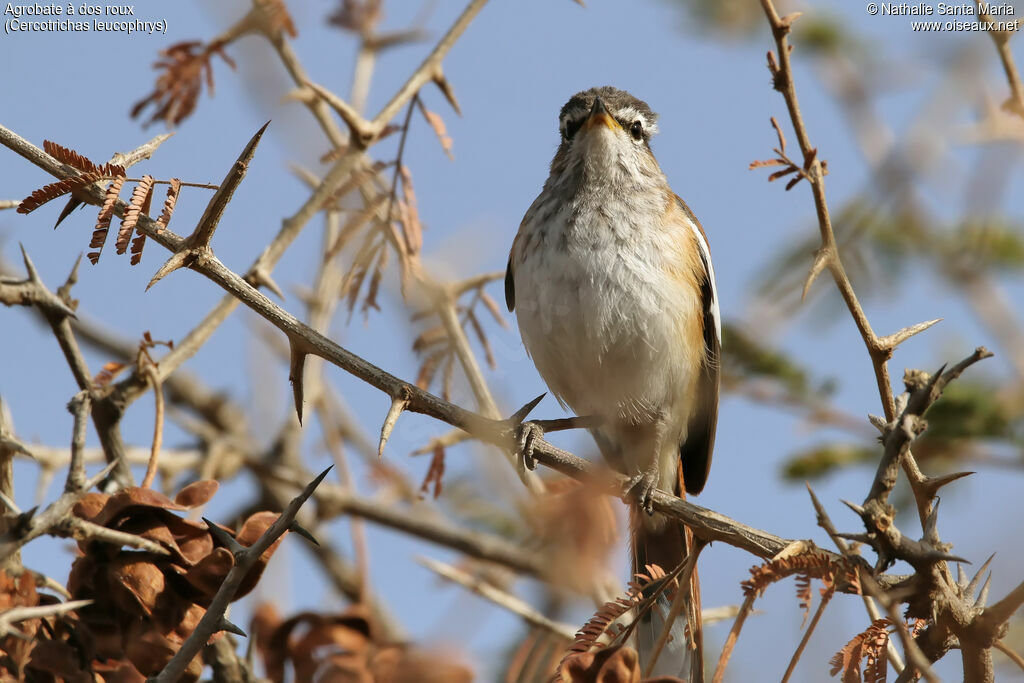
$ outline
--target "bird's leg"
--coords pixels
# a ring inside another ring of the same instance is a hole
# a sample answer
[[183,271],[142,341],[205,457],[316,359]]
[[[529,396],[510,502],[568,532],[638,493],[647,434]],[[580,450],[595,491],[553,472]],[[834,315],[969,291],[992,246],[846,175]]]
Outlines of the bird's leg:
[[646,465],[639,465],[639,471],[630,478],[628,486],[628,494],[638,506],[649,515],[653,515],[653,494],[660,482],[660,454],[666,428],[666,421],[663,416],[659,415],[654,424],[653,438],[642,439],[638,445],[641,457],[647,459]]
[[535,470],[537,463],[533,453],[536,442],[543,439],[544,435],[549,432],[583,428],[593,428],[601,422],[598,418],[591,416],[577,416],[573,417],[545,420],[533,420],[520,423],[515,430],[514,438],[525,467],[530,470]]
[[514,438],[518,448],[518,452],[526,469],[533,471],[537,467],[537,462],[534,456],[534,448],[537,440],[543,439],[545,431],[538,421],[528,421],[520,424],[516,429]]
[[628,482],[628,494],[638,506],[649,515],[653,515],[653,494],[656,489],[660,476],[660,466],[655,458],[646,469],[633,475]]

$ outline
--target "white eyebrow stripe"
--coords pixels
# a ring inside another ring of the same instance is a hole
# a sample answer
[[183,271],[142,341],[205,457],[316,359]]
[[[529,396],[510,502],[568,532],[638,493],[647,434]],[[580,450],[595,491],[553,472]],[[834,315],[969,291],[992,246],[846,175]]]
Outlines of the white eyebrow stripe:
[[644,114],[632,106],[625,106],[616,111],[617,118],[629,121],[640,120],[645,131],[652,135],[658,133],[658,127],[656,122],[651,120]]

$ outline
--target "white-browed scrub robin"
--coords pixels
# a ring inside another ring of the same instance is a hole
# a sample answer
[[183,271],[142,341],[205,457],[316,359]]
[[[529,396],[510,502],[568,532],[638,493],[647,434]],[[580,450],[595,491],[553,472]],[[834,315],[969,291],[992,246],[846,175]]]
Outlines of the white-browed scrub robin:
[[[632,528],[634,572],[656,563],[668,572],[680,564],[689,550],[684,526],[652,511],[652,495],[655,488],[679,495],[700,493],[707,479],[713,452],[718,409],[721,332],[719,306],[708,240],[695,215],[669,185],[649,146],[658,118],[646,103],[612,86],[578,92],[562,108],[559,119],[561,140],[542,191],[526,213],[511,248],[505,284],[508,308],[515,311],[524,345],[546,384],[562,405],[595,421],[590,430],[608,464],[632,478]],[[695,572],[687,618],[676,620],[677,635],[660,656],[655,672],[686,676],[691,649],[700,647],[699,600]],[[644,668],[668,607],[664,600],[640,622],[636,642]],[[684,643],[681,627],[688,622],[695,636]],[[690,681],[701,679],[691,670]]]

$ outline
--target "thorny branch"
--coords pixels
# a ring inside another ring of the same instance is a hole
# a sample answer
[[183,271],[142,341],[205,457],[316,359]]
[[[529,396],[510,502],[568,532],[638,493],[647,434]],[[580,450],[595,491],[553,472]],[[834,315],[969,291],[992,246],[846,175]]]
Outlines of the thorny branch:
[[[287,245],[353,170],[366,166],[363,150],[383,134],[390,121],[427,81],[442,79],[440,64],[444,54],[487,0],[474,0],[412,77],[373,120],[318,86],[310,86],[323,98],[304,99],[336,148],[345,150],[326,177],[243,278],[222,265],[209,248],[209,239],[234,186],[222,183],[223,200],[214,212],[216,198],[192,237],[186,239],[164,230],[164,241],[148,215],[141,218],[138,229],[171,250],[180,261],[222,286],[229,293],[194,332],[195,344],[164,367],[136,368],[135,395],[150,381],[155,387],[199,346],[240,301],[282,330],[298,355],[298,368],[308,353],[324,359],[385,392],[392,400],[381,436],[381,448],[403,409],[426,414],[456,427],[455,435],[467,434],[512,453],[511,438],[519,420],[502,420],[457,317],[455,299],[465,290],[439,287],[436,307],[476,396],[479,414],[458,407],[385,372],[327,339],[318,324],[305,325],[254,289],[262,285],[279,292],[268,273]],[[776,39],[778,61],[768,55],[775,83],[786,99],[804,158],[802,166],[786,158],[780,130],[780,157],[811,184],[823,240],[807,283],[828,267],[869,349],[886,416],[885,451],[872,490],[860,511],[882,563],[917,556],[926,565],[948,573],[946,561],[953,558],[938,540],[931,503],[936,490],[953,478],[926,478],[916,467],[909,446],[924,427],[922,414],[941,392],[943,386],[968,365],[986,356],[982,349],[954,369],[931,378],[917,376],[908,381],[909,398],[894,399],[886,363],[899,343],[935,323],[929,321],[881,338],[873,332],[844,271],[833,233],[824,194],[824,168],[805,131],[792,81],[787,34],[795,16],[779,18],[770,0],[761,0]],[[329,514],[344,514],[376,521],[455,549],[539,576],[544,571],[517,547],[410,514],[398,513],[350,491],[334,492],[325,486],[316,495]],[[212,633],[224,626],[224,608],[250,565],[291,523],[326,471],[305,490],[254,546],[233,548],[235,563],[200,625],[157,680],[174,680]],[[767,559],[786,549],[792,542],[744,525],[659,491],[655,497],[655,509],[687,523],[702,540],[721,540]],[[1024,598],[1024,582],[1002,600],[975,615],[976,631],[958,632],[969,680],[984,680],[992,665],[989,651]],[[66,306],[68,295],[55,296],[44,287],[26,255],[26,281],[0,280],[0,303],[33,305],[48,321],[52,315],[74,330],[74,308]],[[888,501],[900,465],[907,468],[926,530],[923,541],[909,541],[892,526]],[[609,475],[571,454],[541,441],[535,445],[536,460],[579,480],[600,480],[613,495],[621,495],[625,478]],[[65,495],[83,493],[92,484],[83,475],[85,419],[92,398],[84,389],[71,404],[76,419]],[[865,590],[877,596],[905,636],[907,628],[897,614],[898,601],[886,594],[913,581],[904,577],[871,576],[865,564],[855,559]],[[59,178],[76,174],[1,126],[0,141]],[[308,84],[308,78],[280,32],[270,39],[298,85]],[[48,521],[63,497],[37,517],[24,516],[24,528],[36,535],[59,528]],[[521,604],[506,606],[530,621],[564,635],[566,629]],[[348,149],[323,104],[330,101],[352,132]],[[916,641],[904,639],[912,667],[932,678]],[[105,539],[163,553],[162,546],[138,544],[146,540],[126,534]],[[78,533],[116,532],[83,522],[75,527]],[[1019,81],[1007,69],[1012,91],[1020,104]],[[830,532],[843,554],[854,560],[834,528]],[[813,629],[813,623],[792,662],[787,678]],[[81,355],[65,350],[74,371]],[[101,191],[91,187],[91,201],[103,200]],[[264,476],[298,481],[265,469]],[[934,646],[927,631],[919,640]],[[297,404],[301,415],[301,376]],[[113,421],[113,433],[126,401]],[[468,586],[465,575],[456,580]]]
[[[213,254],[196,260],[190,267],[216,283],[314,354],[392,396],[409,395],[407,410],[427,415],[470,433],[484,442],[498,446],[508,452],[514,452],[513,436],[517,425],[501,420],[490,419],[445,401],[436,396],[394,376],[344,348],[308,326],[269,299],[224,265]],[[654,497],[655,509],[692,526],[697,535],[707,541],[720,540],[763,557],[770,557],[788,545],[788,541],[659,491]],[[535,444],[536,460],[562,473],[580,480],[591,480],[597,476],[594,466],[584,460],[542,440]],[[64,170],[40,150],[1,125],[0,141],[56,176],[63,177]],[[167,228],[158,234],[152,219],[144,215],[139,218],[138,228],[164,246],[174,250],[183,240]],[[609,486],[622,496],[627,480],[625,476],[614,476]],[[102,193],[97,189],[88,196],[96,203],[102,202]],[[119,212],[125,208],[122,201],[114,211]]]
[[276,520],[251,546],[243,547],[229,535],[214,524],[210,524],[210,531],[229,547],[233,556],[233,565],[198,624],[174,656],[154,679],[153,683],[176,683],[188,665],[215,632],[222,630],[238,630],[225,623],[225,611],[246,576],[264,552],[293,527],[296,515],[330,470],[329,467],[308,484],[302,492],[294,498]]
[[[867,534],[837,534],[815,498],[820,520],[846,556],[851,556],[839,536],[869,543],[878,555],[875,574],[857,568],[865,591],[884,605],[901,636],[911,664],[901,673],[899,680],[908,680],[917,672],[936,680],[927,663],[941,657],[958,641],[964,661],[965,682],[993,680],[991,648],[1006,627],[1006,622],[1024,601],[1024,590],[1011,592],[1003,601],[1005,607],[984,618],[983,599],[974,599],[973,587],[953,581],[948,568],[948,560],[963,561],[948,553],[951,546],[940,542],[937,527],[937,492],[940,487],[966,475],[961,473],[929,478],[920,471],[910,451],[911,444],[927,427],[922,415],[940,396],[944,387],[970,365],[992,354],[982,348],[950,370],[932,376],[919,372],[908,372],[905,382],[908,391],[898,400],[894,399],[886,364],[899,343],[931,326],[935,321],[923,323],[881,338],[874,333],[853,290],[840,259],[825,198],[823,172],[803,122],[793,82],[788,34],[799,13],[780,18],[771,0],[761,0],[776,43],[776,52],[767,54],[775,88],[782,93],[802,152],[818,215],[821,243],[804,290],[822,270],[828,267],[871,355],[886,419],[872,419],[882,431],[885,450],[864,505],[847,504],[863,519]],[[924,534],[918,542],[896,530],[893,506],[887,502],[902,465],[914,494]],[[917,573],[903,585],[887,591],[878,586],[874,577],[897,560],[906,560]],[[928,620],[928,626],[913,639],[895,606],[899,601],[908,603],[907,616]],[[1000,48],[1009,36],[993,36]],[[1008,69],[1012,90],[1015,81]],[[785,144],[779,131],[780,145]]]

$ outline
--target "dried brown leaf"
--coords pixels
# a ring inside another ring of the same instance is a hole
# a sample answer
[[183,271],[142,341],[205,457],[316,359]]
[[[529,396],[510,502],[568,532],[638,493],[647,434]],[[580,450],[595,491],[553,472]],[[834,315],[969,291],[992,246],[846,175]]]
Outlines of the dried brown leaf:
[[769,182],[772,182],[787,175],[797,172],[799,169],[794,166],[789,166],[789,167],[771,174],[768,179]]
[[126,171],[123,166],[112,164],[97,165],[85,156],[75,151],[48,140],[44,140],[43,146],[45,151],[60,162],[71,166],[84,173],[97,173],[103,176],[120,177],[126,177]]
[[134,190],[128,206],[125,210],[115,244],[117,254],[124,254],[128,248],[132,233],[142,213],[144,205],[148,207],[151,197],[154,180],[152,176],[144,175]]
[[281,0],[261,0],[254,4],[262,10],[267,25],[265,30],[272,38],[283,32],[288,34],[292,38],[297,38],[298,34],[291,16],[285,3]]
[[565,683],[641,683],[642,675],[637,650],[625,645],[617,645],[592,652],[583,652],[574,654],[566,658],[560,663],[557,676]]
[[167,226],[172,215],[180,192],[181,182],[179,178],[171,178],[167,193],[161,214],[157,221],[157,234],[161,233]]
[[373,220],[381,206],[387,198],[385,195],[377,195],[364,208],[353,214],[339,232],[337,237],[324,256],[325,260],[329,260],[337,256],[354,236],[368,223]]
[[768,561],[750,569],[751,578],[741,584],[745,597],[754,594],[761,596],[769,585],[790,576],[797,575],[824,580],[828,586],[840,582],[846,585],[859,586],[855,570],[842,559],[834,559],[824,553],[813,551]]
[[[146,239],[145,233],[139,232],[132,241],[130,264],[135,266],[140,262]],[[139,214],[144,214],[149,215],[153,193],[151,186],[146,196]],[[149,346],[155,344],[150,337],[149,332],[145,332],[145,338]]]
[[439,64],[432,78],[433,83],[439,88],[446,99],[453,108],[457,114],[461,116],[461,109],[450,83],[445,76]]
[[556,674],[555,681],[579,681],[584,679],[575,678],[563,679],[563,667],[579,654],[588,652],[593,648],[602,649],[602,644],[597,640],[608,631],[613,623],[644,600],[644,590],[665,578],[665,573],[658,565],[649,565],[647,569],[649,574],[636,574],[635,580],[631,581],[626,592],[611,601],[604,603],[577,633],[573,643],[569,646]]
[[812,603],[811,578],[809,575],[801,575],[796,578],[796,593],[800,607],[804,612],[802,626],[806,625],[806,622],[809,616]]
[[44,140],[43,145],[44,150],[48,154],[62,163],[69,165],[84,173],[93,172],[99,172],[99,167],[93,162],[86,157],[73,150],[64,147],[50,140]]
[[889,632],[893,625],[890,619],[884,618],[875,621],[864,631],[856,635],[837,653],[830,660],[830,675],[834,676],[842,671],[842,683],[861,683],[861,660],[867,657],[870,669],[864,668],[864,681],[871,683],[884,682],[886,673],[886,650],[889,638]]
[[104,202],[98,215],[96,224],[90,241],[89,248],[98,250],[87,254],[90,261],[94,266],[98,261],[105,243],[116,203],[119,197],[120,191],[125,178],[115,178],[107,188]]
[[495,320],[502,328],[509,329],[509,323],[501,312],[500,308],[494,299],[482,288],[479,291],[479,295],[482,302]]
[[488,339],[477,317],[472,310],[468,310],[466,316],[469,323],[484,350],[486,362],[491,369],[496,369],[497,365]]
[[417,376],[416,385],[423,390],[427,390],[431,384],[441,362],[445,356],[451,353],[450,349],[446,347],[429,355],[424,359]]
[[421,112],[437,137],[444,151],[450,160],[454,160],[452,152],[452,139],[447,133],[445,125],[440,115],[427,109],[420,98],[416,98],[416,102]]
[[443,325],[438,325],[428,328],[416,337],[412,345],[412,351],[419,353],[431,347],[441,343],[447,340],[447,332]]
[[235,69],[235,63],[223,52],[223,43],[215,42],[205,46],[201,41],[187,41],[173,44],[160,52],[162,59],[153,66],[161,72],[151,93],[134,105],[131,111],[132,118],[138,117],[148,106],[153,105],[154,111],[144,125],[149,125],[159,120],[171,125],[177,125],[195,110],[204,79],[212,97],[214,86],[211,58],[215,53]]
[[371,308],[381,311],[380,307],[377,301],[377,297],[385,268],[388,262],[390,252],[386,249],[381,249],[367,289],[367,293],[362,306],[362,310],[365,315]]
[[101,179],[103,175],[97,172],[90,172],[85,174],[64,179],[44,186],[34,191],[19,204],[17,208],[18,213],[28,214],[48,202]]
[[352,276],[347,293],[347,307],[350,317],[354,310],[360,289],[367,273],[366,267],[354,267]]
[[454,354],[449,354],[444,364],[442,384],[442,398],[449,403],[452,399],[452,392],[454,376]]
[[[784,153],[786,146],[786,141],[782,130],[780,125],[774,115],[770,120],[772,125],[776,132],[778,137],[780,150]],[[772,57],[771,52],[768,56]]]
[[362,35],[370,33],[375,26],[382,18],[381,0],[342,0],[339,9],[328,17],[329,23],[340,28]]
[[110,361],[104,364],[101,370],[93,379],[94,386],[99,387],[104,387],[110,384],[113,380],[127,365],[124,363]]
[[420,487],[420,494],[427,494],[431,486],[433,486],[433,498],[436,500],[442,492],[442,480],[445,470],[445,447],[439,444],[434,447],[430,464],[424,479]]
[[422,247],[422,225],[419,218],[415,193],[412,182],[411,173],[407,166],[403,165],[399,169],[402,182],[402,188],[403,200],[398,202],[406,247],[410,255],[418,254]]
[[748,167],[749,170],[753,170],[758,168],[785,165],[788,163],[781,159],[760,160],[756,160],[751,162]]

